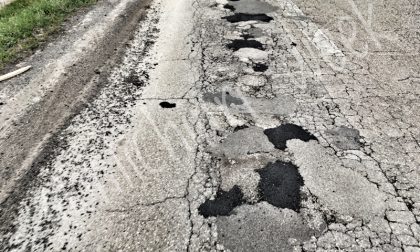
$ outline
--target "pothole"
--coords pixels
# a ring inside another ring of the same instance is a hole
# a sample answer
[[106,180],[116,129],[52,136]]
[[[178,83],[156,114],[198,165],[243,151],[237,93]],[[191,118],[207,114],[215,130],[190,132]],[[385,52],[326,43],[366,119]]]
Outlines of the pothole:
[[302,176],[300,175],[296,166],[289,162],[276,161],[275,163],[270,163],[264,168],[258,171],[260,177],[259,188],[261,196],[261,201],[266,201],[272,205],[281,208],[287,208],[298,212],[300,208],[300,203],[301,199],[300,194],[300,189],[304,184]]
[[239,40],[233,40],[233,41],[227,45],[227,48],[232,49],[230,50],[236,51],[242,48],[253,48],[261,50],[264,50],[263,45],[263,44],[258,41],[254,40],[247,40],[249,39]]
[[257,0],[242,0],[240,1],[230,1],[229,5],[233,7],[235,11],[239,13],[256,14],[263,14],[273,12],[279,8],[265,2]]
[[218,191],[215,200],[207,200],[198,208],[199,214],[206,218],[212,216],[226,216],[230,215],[233,209],[243,203],[243,194],[241,190],[238,186],[234,186],[232,189],[227,192],[222,190]]
[[166,101],[162,102],[160,102],[159,105],[163,108],[175,108],[176,106],[176,104],[175,103],[171,103]]
[[285,124],[278,127],[264,130],[264,134],[268,137],[269,141],[274,144],[274,145],[277,149],[284,150],[287,148],[286,143],[288,140],[295,139],[299,139],[303,141],[307,142],[310,140],[317,140],[317,138],[308,132],[308,131],[297,125],[291,124]]
[[273,18],[265,14],[254,14],[240,13],[236,13],[233,15],[224,17],[221,19],[225,19],[229,22],[234,23],[246,21],[252,21],[252,20],[264,22],[269,22],[273,20]]
[[268,68],[269,67],[265,64],[261,63],[254,63],[252,67],[255,72],[265,72]]

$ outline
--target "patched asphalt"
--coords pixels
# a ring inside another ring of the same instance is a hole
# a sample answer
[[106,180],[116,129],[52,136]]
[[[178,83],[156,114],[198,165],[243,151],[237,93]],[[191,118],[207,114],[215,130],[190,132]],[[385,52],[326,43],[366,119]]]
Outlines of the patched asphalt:
[[299,139],[306,142],[310,140],[317,140],[315,136],[314,136],[309,132],[301,127],[297,125],[291,124],[285,124],[277,127],[264,130],[264,134],[267,135],[268,139],[275,145],[275,147],[281,150],[285,150],[287,146],[286,145],[287,141],[293,139]]
[[215,216],[225,216],[230,215],[235,208],[243,203],[243,194],[238,186],[234,186],[231,190],[226,192],[221,190],[217,192],[216,199],[208,200],[201,205],[198,209],[199,213],[204,217]]
[[272,205],[283,209],[287,208],[295,211],[299,211],[301,198],[300,194],[300,190],[304,183],[302,176],[300,175],[297,167],[291,163],[288,163],[280,161],[276,161],[275,163],[270,163],[258,172],[260,176],[260,181],[258,186],[261,196],[261,200],[266,201]]

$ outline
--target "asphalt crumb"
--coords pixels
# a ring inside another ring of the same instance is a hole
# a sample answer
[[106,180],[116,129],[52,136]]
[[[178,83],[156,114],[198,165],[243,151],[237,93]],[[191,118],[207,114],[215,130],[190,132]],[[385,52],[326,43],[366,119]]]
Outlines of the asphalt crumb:
[[215,200],[206,200],[198,209],[199,213],[206,218],[212,216],[226,216],[230,215],[235,207],[240,206],[243,202],[243,194],[240,188],[235,185],[232,189],[227,192],[222,190],[218,191]]
[[264,130],[264,134],[268,137],[269,141],[274,144],[277,149],[284,150],[287,148],[286,143],[288,140],[295,139],[299,139],[306,142],[310,140],[316,140],[318,139],[306,130],[299,126],[294,124],[285,124],[277,127]]
[[264,50],[263,45],[263,44],[258,41],[245,39],[243,40],[237,39],[235,40],[234,40],[226,46],[228,47],[226,48],[232,49],[230,50],[236,51],[242,48],[253,48],[261,50]]
[[269,22],[273,20],[273,18],[265,14],[255,14],[239,13],[235,13],[235,14],[230,16],[222,17],[222,19],[226,19],[229,22],[234,23],[246,21],[257,20],[255,21]]
[[140,80],[139,76],[138,75],[134,73],[130,73],[130,75],[129,76],[125,78],[125,82],[133,85],[137,87],[143,87],[145,85],[144,81]]
[[164,101],[164,102],[159,103],[159,105],[163,108],[175,108],[176,106],[176,104],[174,103],[172,103]]
[[295,211],[299,211],[301,199],[300,192],[300,188],[305,184],[301,175],[300,175],[296,166],[289,162],[276,161],[275,163],[270,163],[264,168],[258,171],[260,178],[259,186],[261,200],[266,201],[272,205],[281,208],[287,208]]
[[255,72],[265,72],[268,68],[269,67],[265,64],[261,63],[257,63],[252,66],[254,67],[252,67]]

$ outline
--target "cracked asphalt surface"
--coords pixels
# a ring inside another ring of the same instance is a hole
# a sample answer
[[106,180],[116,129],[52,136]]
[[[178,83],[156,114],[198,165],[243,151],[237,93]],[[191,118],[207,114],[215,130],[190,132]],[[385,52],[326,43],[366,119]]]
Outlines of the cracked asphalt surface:
[[340,0],[336,1],[304,0],[159,0],[147,1],[105,1],[69,22],[69,31],[27,60],[37,71],[0,84],[0,251],[375,251],[420,251],[420,46],[420,5],[415,0],[387,1]]

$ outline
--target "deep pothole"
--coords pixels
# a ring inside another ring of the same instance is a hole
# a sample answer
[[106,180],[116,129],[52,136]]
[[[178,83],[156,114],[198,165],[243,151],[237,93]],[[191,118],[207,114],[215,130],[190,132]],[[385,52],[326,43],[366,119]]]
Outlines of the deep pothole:
[[266,72],[264,71],[268,70],[268,66],[266,64],[260,63],[254,63],[252,67],[255,72]]
[[242,48],[253,48],[261,50],[264,50],[263,45],[261,42],[254,40],[242,39],[244,40],[237,39],[236,40],[232,40],[232,42],[227,45],[227,48],[232,49],[230,50],[236,51]]
[[165,101],[161,102],[158,104],[163,108],[174,108],[176,107],[176,103],[172,103]]
[[310,140],[317,140],[317,138],[307,131],[300,126],[293,124],[285,124],[277,127],[264,130],[264,134],[268,137],[269,141],[274,144],[274,145],[277,149],[284,150],[287,148],[286,144],[288,140],[294,139],[298,139],[306,142]]
[[265,14],[254,14],[240,13],[236,13],[233,15],[224,17],[221,19],[225,19],[229,22],[234,23],[246,21],[252,21],[252,20],[264,22],[269,22],[273,20],[273,18]]

